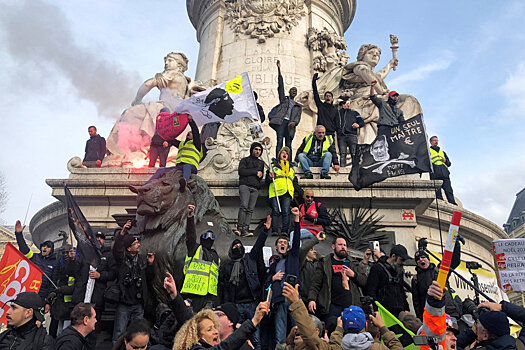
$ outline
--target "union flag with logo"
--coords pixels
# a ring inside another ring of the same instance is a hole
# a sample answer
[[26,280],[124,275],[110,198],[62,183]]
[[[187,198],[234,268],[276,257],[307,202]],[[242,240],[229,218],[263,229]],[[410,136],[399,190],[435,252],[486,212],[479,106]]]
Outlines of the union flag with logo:
[[11,243],[7,243],[4,253],[0,261],[0,305],[5,306],[0,309],[0,322],[7,325],[6,312],[10,307],[4,304],[11,300],[17,295],[22,292],[33,292],[38,293],[42,282],[42,270],[27,258]]

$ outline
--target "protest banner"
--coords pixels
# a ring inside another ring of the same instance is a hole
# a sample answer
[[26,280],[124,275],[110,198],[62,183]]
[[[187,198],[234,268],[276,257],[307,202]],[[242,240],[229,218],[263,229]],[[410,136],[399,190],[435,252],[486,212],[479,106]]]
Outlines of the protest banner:
[[493,241],[493,248],[496,264],[496,268],[498,272],[501,284],[501,286],[506,293],[515,292],[525,292],[525,238],[517,238],[515,239],[498,239]]

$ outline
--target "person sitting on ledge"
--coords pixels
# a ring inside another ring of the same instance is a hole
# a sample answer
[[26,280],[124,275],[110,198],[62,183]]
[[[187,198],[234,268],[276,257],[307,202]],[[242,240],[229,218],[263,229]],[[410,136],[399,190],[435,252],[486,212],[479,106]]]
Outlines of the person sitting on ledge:
[[297,149],[296,159],[300,164],[304,171],[306,179],[313,179],[313,175],[309,167],[313,166],[322,167],[320,178],[323,179],[331,179],[331,175],[328,175],[331,164],[337,172],[340,168],[334,142],[334,137],[331,135],[326,135],[326,128],[322,125],[317,125],[315,128],[314,133],[304,138],[302,143],[298,150]]

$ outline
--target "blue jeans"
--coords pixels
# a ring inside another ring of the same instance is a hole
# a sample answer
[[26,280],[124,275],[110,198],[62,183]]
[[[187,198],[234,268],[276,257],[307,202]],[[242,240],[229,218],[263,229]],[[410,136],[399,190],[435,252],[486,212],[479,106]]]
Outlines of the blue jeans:
[[[300,239],[302,240],[311,238],[316,236],[313,233],[306,229],[302,228],[301,227],[300,234]],[[293,230],[290,234],[290,248],[292,245],[294,235],[294,231]],[[301,243],[302,245],[302,242]]]
[[271,215],[272,221],[271,226],[272,232],[278,232],[279,208],[277,202],[277,198],[279,198],[279,202],[281,207],[282,222],[282,226],[281,233],[287,234],[289,229],[289,220],[290,210],[291,196],[287,193],[283,195],[278,197],[271,197],[271,205],[272,211]]
[[297,157],[302,168],[305,174],[311,173],[310,167],[314,166],[315,167],[322,167],[321,173],[328,174],[332,161],[332,154],[327,151],[321,159],[315,162],[308,158],[306,153],[300,153]]
[[276,154],[276,158],[278,158],[279,151],[280,151],[283,145],[283,139],[285,139],[285,146],[289,147],[291,153],[292,147],[292,142],[293,138],[290,136],[289,132],[288,123],[289,125],[289,120],[283,120],[281,124],[276,131],[277,133]]
[[144,317],[144,312],[143,305],[140,304],[136,305],[132,305],[118,304],[117,310],[116,310],[114,326],[112,341],[113,345],[115,344],[118,339],[125,331],[130,321]]
[[[258,304],[257,302],[250,303],[236,304],[237,309],[239,313],[239,324],[241,324],[246,320],[251,320],[255,314],[256,308]],[[255,348],[257,350],[261,350],[260,331],[260,326],[258,325],[255,332],[250,340]]]
[[194,165],[186,163],[180,163],[175,166],[175,169],[180,170],[182,170],[184,179],[187,181],[188,181],[192,173],[195,174],[197,174],[197,169]]
[[287,328],[288,308],[291,304],[286,300],[273,306],[276,308],[275,315],[275,340],[277,344],[282,344],[286,342],[287,332]]

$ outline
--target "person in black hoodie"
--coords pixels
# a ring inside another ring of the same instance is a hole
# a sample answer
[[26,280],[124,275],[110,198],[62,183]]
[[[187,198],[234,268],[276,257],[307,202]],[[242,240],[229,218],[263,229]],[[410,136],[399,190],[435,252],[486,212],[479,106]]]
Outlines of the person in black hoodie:
[[249,227],[253,211],[255,207],[259,193],[259,189],[261,188],[264,169],[264,163],[260,158],[263,151],[262,145],[258,142],[253,142],[250,148],[250,156],[241,159],[238,169],[239,177],[239,196],[240,204],[238,214],[237,230],[233,232],[239,236],[253,236],[253,233],[249,232]]
[[7,329],[0,334],[0,349],[25,350],[51,350],[55,349],[55,342],[53,338],[47,334],[45,328],[37,326],[37,322],[43,322],[44,317],[41,311],[44,304],[41,297],[37,294],[33,292],[21,292],[14,299],[10,301],[10,307],[6,312]]
[[326,91],[324,95],[324,103],[320,98],[318,91],[316,82],[319,78],[318,73],[315,73],[312,80],[312,85],[314,100],[316,104],[317,108],[317,121],[316,125],[323,125],[326,129],[326,135],[330,135],[335,137],[336,126],[336,122],[338,117],[338,111],[337,107],[333,103],[333,93],[330,91]]
[[436,267],[434,263],[430,263],[428,254],[424,250],[420,250],[415,253],[416,269],[417,274],[412,279],[411,288],[413,304],[416,315],[420,320],[423,320],[423,314],[427,296],[428,289],[437,276]]
[[340,166],[345,168],[346,164],[347,151],[349,147],[352,158],[355,156],[358,140],[357,129],[365,126],[364,120],[357,111],[350,109],[350,102],[348,100],[344,102],[343,106],[339,111],[336,120],[336,125],[337,137],[340,155]]
[[442,180],[442,186],[436,190],[436,198],[443,200],[441,189],[444,191],[448,202],[454,205],[458,205],[455,201],[450,179],[450,172],[448,169],[451,165],[450,159],[446,153],[439,148],[438,143],[438,137],[433,135],[430,139],[430,143],[431,145],[430,150],[431,160],[433,164],[433,172],[430,173],[430,178],[433,180]]
[[96,167],[101,167],[102,160],[104,159],[106,152],[106,140],[101,136],[97,134],[97,130],[95,126],[89,126],[88,131],[90,138],[86,143],[85,152],[85,156],[82,163],[85,167],[91,168]]
[[88,350],[89,348],[87,338],[88,335],[95,330],[96,321],[96,313],[92,304],[86,303],[78,303],[73,309],[71,313],[71,320],[72,324],[63,331],[57,339],[56,346],[57,350]]

